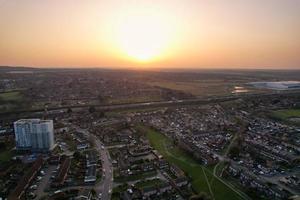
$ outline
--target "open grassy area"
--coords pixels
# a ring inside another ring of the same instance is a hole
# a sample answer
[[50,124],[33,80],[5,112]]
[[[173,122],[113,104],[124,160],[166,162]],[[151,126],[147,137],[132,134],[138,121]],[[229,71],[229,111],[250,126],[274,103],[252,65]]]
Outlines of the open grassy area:
[[273,111],[269,114],[271,118],[275,118],[274,119],[283,121],[290,124],[300,125],[300,110],[299,108],[297,109],[286,109]]
[[227,82],[226,83],[222,80],[198,80],[190,81],[186,80],[188,81],[154,81],[148,82],[149,85],[154,86],[176,90],[187,92],[194,95],[199,97],[199,96],[220,95],[226,95],[232,91],[235,84],[231,85]]
[[154,96],[139,96],[124,98],[113,98],[108,100],[109,103],[116,104],[120,104],[133,103],[137,103],[153,101],[159,101],[163,100],[161,96],[157,95],[152,95]]
[[284,120],[295,117],[296,118],[298,118],[299,117],[300,119],[300,109],[284,109],[286,110],[281,110],[273,111],[272,113],[274,117]]
[[5,112],[12,111],[16,109],[24,107],[27,103],[24,99],[23,94],[19,91],[11,91],[7,92],[4,92],[0,93],[0,112]]
[[146,134],[152,146],[157,150],[170,162],[178,166],[187,173],[187,174],[192,180],[192,186],[198,193],[202,192],[206,192],[207,194],[211,195],[213,199],[219,200],[220,199],[224,200],[228,199],[232,200],[239,199],[247,199],[247,197],[242,193],[226,183],[226,182],[219,178],[214,176],[211,170],[200,164],[192,157],[177,147],[174,147],[171,140],[165,136],[160,133],[140,125],[139,129],[143,129]]
[[13,156],[15,156],[16,153],[15,152],[13,149],[13,148],[15,145],[14,140],[10,139],[6,140],[1,141],[0,146],[1,146],[0,151],[0,164],[5,163],[11,160]]
[[0,152],[0,163],[4,162],[8,162],[14,155],[14,153],[10,150],[6,149],[8,150],[5,150]]
[[0,93],[0,99],[3,101],[18,101],[22,99],[22,96],[20,92],[18,91],[10,91],[12,92],[8,92]]
[[156,176],[157,174],[157,172],[155,171],[151,171],[149,172],[145,172],[140,174],[128,176],[129,177],[123,177],[125,176],[119,177],[114,177],[114,180],[118,182],[126,182],[131,181],[140,180],[150,177]]
[[77,150],[77,146],[76,142],[72,136],[67,134],[66,134],[62,136],[63,143],[64,141],[67,145],[69,150],[71,151],[75,151]]
[[163,183],[163,181],[159,179],[151,179],[153,180],[149,180],[141,181],[135,184],[137,185],[134,185],[138,188],[145,188],[155,186],[157,186]]

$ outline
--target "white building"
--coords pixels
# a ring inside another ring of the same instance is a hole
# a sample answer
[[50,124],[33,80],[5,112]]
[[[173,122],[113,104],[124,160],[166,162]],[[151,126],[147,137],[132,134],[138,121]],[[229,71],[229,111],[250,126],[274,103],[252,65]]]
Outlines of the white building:
[[16,144],[16,148],[20,150],[46,151],[52,150],[54,146],[54,136],[53,121],[51,120],[29,119],[22,119],[15,122],[14,123],[15,136]]

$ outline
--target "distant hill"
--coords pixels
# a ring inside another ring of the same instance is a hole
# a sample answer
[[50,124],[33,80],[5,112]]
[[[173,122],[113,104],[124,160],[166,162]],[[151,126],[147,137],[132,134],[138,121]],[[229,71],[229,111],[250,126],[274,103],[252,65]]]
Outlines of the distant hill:
[[33,70],[37,70],[37,68],[28,67],[24,67],[18,66],[17,67],[13,66],[0,66],[0,71],[22,71]]

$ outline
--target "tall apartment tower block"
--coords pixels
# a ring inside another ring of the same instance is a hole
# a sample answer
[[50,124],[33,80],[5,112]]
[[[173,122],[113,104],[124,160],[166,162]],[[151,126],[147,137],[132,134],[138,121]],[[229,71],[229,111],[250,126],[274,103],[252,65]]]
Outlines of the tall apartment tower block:
[[51,151],[54,147],[54,134],[53,121],[51,120],[29,119],[21,119],[15,122],[14,121],[14,126],[16,145],[17,150],[22,150],[43,151]]

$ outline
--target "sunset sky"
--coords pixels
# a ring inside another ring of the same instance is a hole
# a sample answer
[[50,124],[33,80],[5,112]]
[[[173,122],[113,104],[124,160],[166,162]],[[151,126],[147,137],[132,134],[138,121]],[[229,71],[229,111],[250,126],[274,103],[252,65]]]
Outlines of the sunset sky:
[[130,1],[112,0],[0,0],[0,65],[46,67],[119,67],[162,68],[166,67],[175,68],[292,68],[300,69],[300,0],[134,0]]

